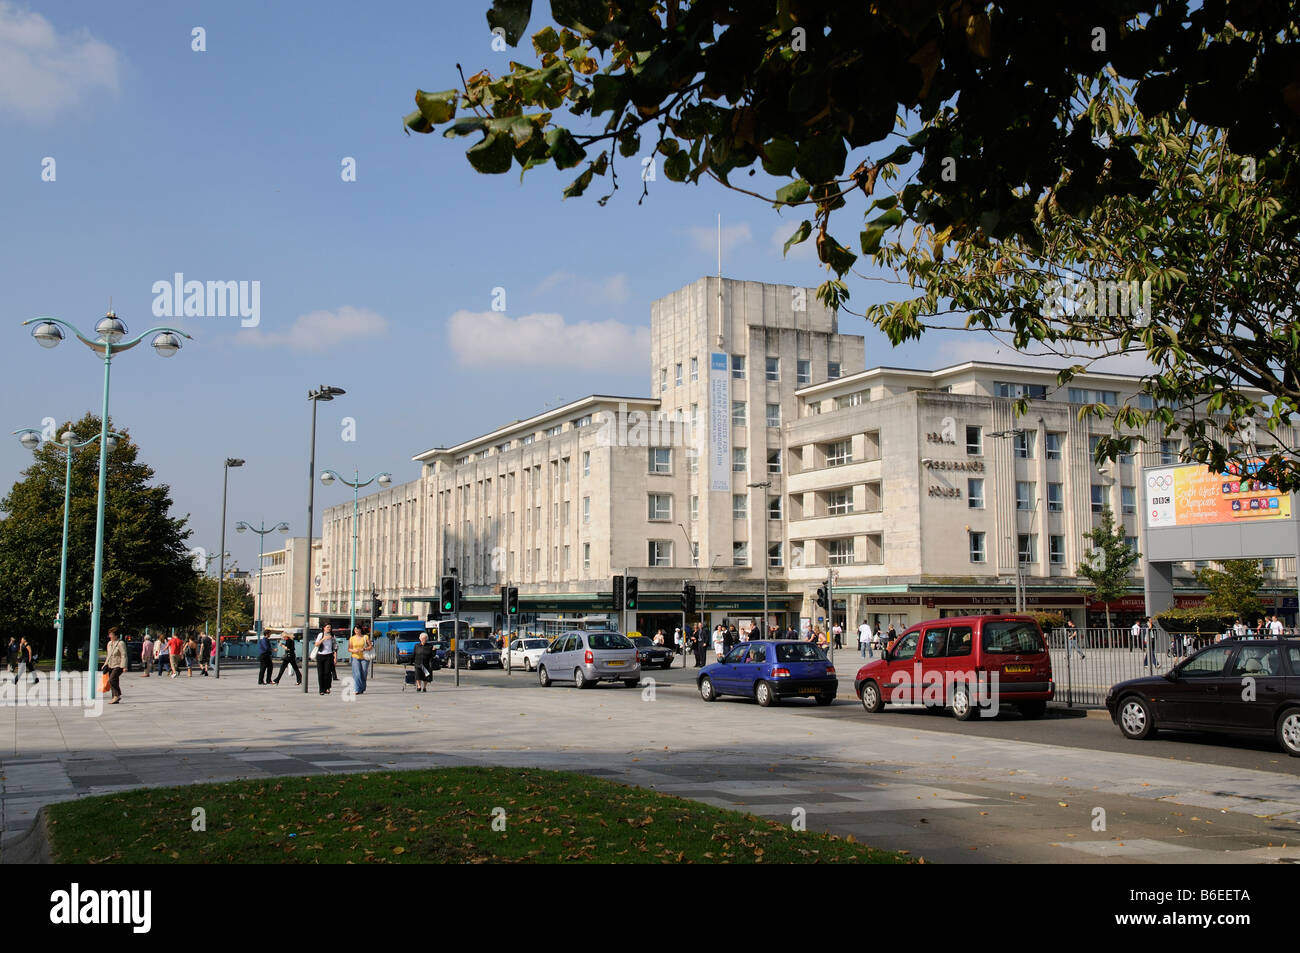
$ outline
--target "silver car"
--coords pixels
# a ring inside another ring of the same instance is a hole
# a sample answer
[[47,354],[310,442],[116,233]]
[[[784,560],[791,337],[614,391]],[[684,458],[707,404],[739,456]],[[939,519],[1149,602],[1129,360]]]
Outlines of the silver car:
[[600,681],[622,681],[626,687],[637,687],[640,679],[640,669],[636,647],[629,639],[619,633],[599,631],[575,631],[559,635],[537,662],[539,682],[545,688],[555,681],[573,681],[578,688],[586,688]]

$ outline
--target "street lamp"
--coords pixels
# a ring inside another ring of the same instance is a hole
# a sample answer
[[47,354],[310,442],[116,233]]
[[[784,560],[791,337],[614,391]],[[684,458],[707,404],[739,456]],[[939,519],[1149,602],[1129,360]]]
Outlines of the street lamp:
[[[769,527],[769,520],[767,495],[765,491],[761,516],[764,529],[764,546],[762,555],[763,569],[763,611],[764,625],[762,631],[764,637],[766,637],[769,625],[768,571]],[[766,492],[772,485],[772,481],[767,481],[746,484],[748,488],[763,488]],[[833,606],[829,611],[833,628],[834,620]]]
[[[57,632],[55,666],[55,680],[61,680],[61,670],[64,648],[65,608],[68,544],[72,451],[86,446],[101,438],[98,434],[82,442],[76,442],[76,434],[71,430],[66,430],[59,438],[66,460],[64,505],[59,597],[56,625]],[[23,446],[33,451],[40,446],[42,431],[30,427],[15,432]],[[106,439],[108,451],[115,449],[122,435],[110,432]]]
[[[1015,536],[1012,540],[1015,557],[1015,592],[1017,614],[1026,612],[1027,596],[1027,585],[1019,545],[1017,521]],[[1028,534],[1031,542],[1038,509],[1037,482],[1035,480],[1031,511],[1031,520]],[[1002,431],[992,432],[987,435],[996,438],[1019,437],[1026,433],[1024,427]],[[1044,423],[1041,417],[1037,420],[1040,425]]]
[[[220,663],[222,652],[222,600],[225,569],[223,558],[218,574],[217,627],[217,639],[216,643],[217,651],[214,672],[215,677],[219,679],[220,675]],[[228,482],[228,470],[233,467],[242,467],[245,463],[244,459],[226,458],[223,469],[223,496],[221,526],[221,537],[220,550],[224,555],[226,510]]]
[[[102,356],[104,365],[104,383],[102,399],[95,553],[88,665],[92,674],[98,667],[98,649],[102,599],[103,555],[107,461],[108,412],[112,355],[135,347],[150,334],[154,335],[151,344],[160,357],[172,357],[181,347],[181,338],[192,339],[190,334],[168,327],[154,327],[123,343],[128,332],[125,324],[111,310],[95,325],[96,340],[91,340],[69,323],[57,318],[39,317],[22,322],[24,326],[34,324],[33,336],[42,347],[53,348],[64,340],[66,328],[93,351]],[[98,682],[93,678],[87,678],[87,700],[93,700],[96,696]]]
[[350,481],[331,469],[326,469],[319,475],[322,485],[329,486],[336,480],[354,489],[353,537],[352,580],[348,637],[352,637],[355,627],[358,531],[358,490],[377,481],[381,487],[388,487],[391,483],[391,473],[383,472],[372,476],[364,482],[360,481],[358,472],[354,470],[354,479]]
[[241,534],[247,531],[251,531],[259,535],[258,590],[256,630],[259,638],[262,634],[262,579],[263,571],[264,539],[267,534],[278,531],[283,535],[287,535],[291,531],[287,522],[282,522],[268,529],[264,521],[260,527],[255,527],[248,523],[241,521],[236,524],[236,531]]
[[328,385],[322,385],[315,390],[309,391],[308,398],[312,404],[311,448],[309,467],[309,493],[307,523],[307,540],[304,571],[304,592],[305,596],[302,657],[303,691],[307,694],[309,685],[308,656],[308,641],[310,625],[311,583],[315,472],[315,456],[317,405],[319,401],[329,401],[346,393],[344,389]]

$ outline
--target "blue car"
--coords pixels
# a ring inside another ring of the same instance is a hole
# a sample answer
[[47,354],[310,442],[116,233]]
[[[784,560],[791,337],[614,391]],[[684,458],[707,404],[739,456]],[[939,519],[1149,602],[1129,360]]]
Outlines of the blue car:
[[712,702],[722,695],[733,695],[756,698],[760,706],[767,707],[786,697],[813,697],[819,705],[829,705],[834,701],[839,686],[835,669],[821,648],[809,642],[785,640],[739,642],[720,662],[704,667],[697,676],[697,686],[703,701]]

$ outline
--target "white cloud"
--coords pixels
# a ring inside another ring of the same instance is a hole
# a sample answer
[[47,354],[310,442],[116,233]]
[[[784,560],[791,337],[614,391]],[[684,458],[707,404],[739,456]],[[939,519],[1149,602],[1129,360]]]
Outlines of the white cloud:
[[473,312],[459,310],[448,318],[448,336],[451,348],[460,362],[468,366],[513,366],[615,370],[634,364],[640,369],[650,348],[650,329],[612,321],[567,323],[562,315],[555,313],[534,313],[512,318],[501,312]]
[[287,330],[278,332],[264,332],[260,330],[243,331],[235,338],[240,342],[263,347],[283,346],[295,351],[321,353],[356,339],[371,339],[388,335],[389,321],[377,313],[368,309],[343,306],[334,311],[315,311],[299,316]]
[[13,4],[0,0],[0,113],[13,112],[29,119],[53,119],[59,110],[76,105],[88,91],[101,86],[116,91],[118,87],[119,55],[113,48],[81,31],[76,35],[59,35],[51,23],[39,14],[18,9]]
[[571,299],[577,299],[596,307],[611,307],[624,304],[630,299],[631,295],[626,274],[620,273],[601,279],[587,278],[563,271],[556,271],[545,277],[533,291],[534,296],[555,292],[561,293]]
[[[688,233],[695,248],[701,252],[716,257],[718,245],[718,231],[716,226],[694,226],[688,229]],[[723,225],[721,232],[721,243],[724,256],[738,245],[752,241],[752,230],[746,222],[732,225]]]

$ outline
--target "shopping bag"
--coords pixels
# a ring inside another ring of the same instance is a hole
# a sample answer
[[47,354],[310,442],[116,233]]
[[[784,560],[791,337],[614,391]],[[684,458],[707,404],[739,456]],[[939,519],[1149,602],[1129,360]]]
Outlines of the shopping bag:
[[111,681],[109,673],[106,672],[102,674],[100,690],[101,694],[109,692],[111,689]]

